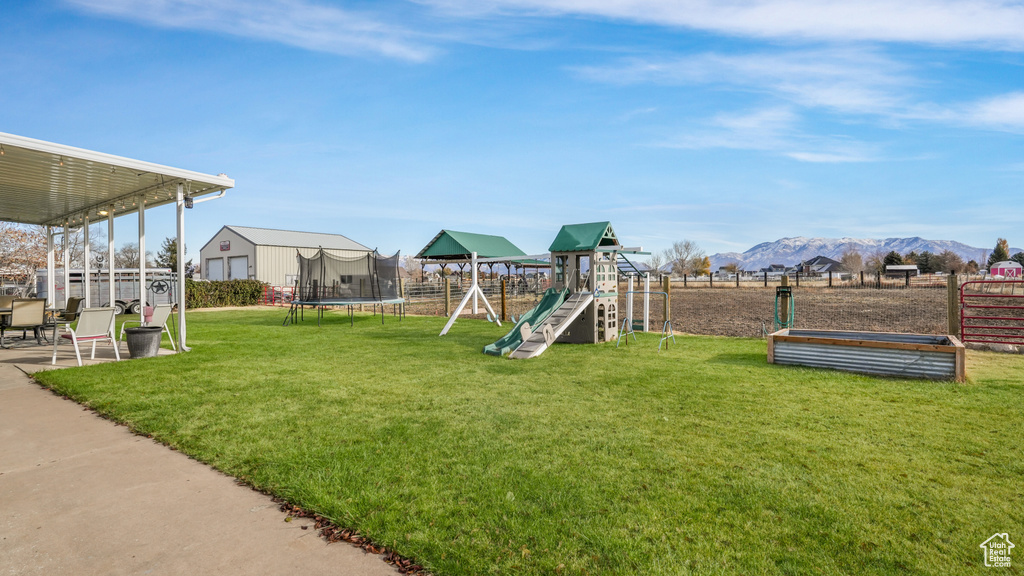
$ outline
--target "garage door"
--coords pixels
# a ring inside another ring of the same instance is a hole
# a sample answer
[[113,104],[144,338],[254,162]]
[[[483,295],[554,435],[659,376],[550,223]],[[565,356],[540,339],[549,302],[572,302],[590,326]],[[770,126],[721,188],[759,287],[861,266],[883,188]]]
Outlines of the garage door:
[[223,258],[215,258],[213,259],[207,259],[203,276],[205,279],[213,281],[219,281],[224,280],[224,263]]
[[228,280],[243,279],[248,279],[248,260],[247,256],[229,257],[228,262],[229,267],[228,276]]

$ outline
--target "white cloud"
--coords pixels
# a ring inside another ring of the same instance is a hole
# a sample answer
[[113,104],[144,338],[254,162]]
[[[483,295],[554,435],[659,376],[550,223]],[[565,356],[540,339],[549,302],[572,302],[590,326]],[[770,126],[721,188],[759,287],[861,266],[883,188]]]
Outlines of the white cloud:
[[723,114],[713,117],[706,127],[689,131],[685,134],[656,144],[661,147],[687,149],[702,149],[719,148],[771,152],[803,162],[825,163],[867,162],[880,160],[874,146],[842,137],[820,137],[806,134],[799,129],[800,117],[789,108],[767,108],[744,114]]
[[618,84],[632,84],[637,83],[722,85],[747,90],[770,93],[803,106],[822,107],[849,113],[886,113],[904,107],[904,89],[917,83],[904,66],[872,50],[838,49],[800,51],[779,51],[737,55],[709,53],[669,58],[630,58],[613,65],[577,67],[573,69],[579,76],[595,81]]
[[244,1],[238,0],[65,0],[71,4],[98,14],[164,27],[203,30],[281,43],[311,50],[345,55],[372,54],[409,61],[425,61],[436,52],[419,34],[386,23],[372,16],[303,0]]
[[941,45],[954,44],[977,44],[999,49],[1024,50],[1024,6],[1012,0],[888,0],[735,0],[726,2],[719,0],[420,0],[448,12],[467,17],[506,15],[558,16],[565,15],[593,16],[673,27],[689,28],[745,37],[794,40],[910,42]]
[[1024,131],[1024,92],[1014,92],[978,101],[967,106],[962,116],[965,121],[974,125],[985,126],[1008,131],[1019,132]]

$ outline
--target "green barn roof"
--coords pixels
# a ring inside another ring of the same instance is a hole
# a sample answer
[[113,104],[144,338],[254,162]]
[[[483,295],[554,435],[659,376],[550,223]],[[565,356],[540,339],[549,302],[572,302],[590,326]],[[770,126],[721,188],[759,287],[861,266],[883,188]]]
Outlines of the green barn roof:
[[416,258],[420,258],[440,260],[457,260],[470,258],[472,252],[476,252],[479,258],[488,258],[526,256],[526,254],[504,237],[500,236],[442,230],[417,254]]
[[568,252],[591,251],[601,246],[618,246],[618,241],[609,221],[591,223],[568,225],[563,226],[549,248],[550,252]]

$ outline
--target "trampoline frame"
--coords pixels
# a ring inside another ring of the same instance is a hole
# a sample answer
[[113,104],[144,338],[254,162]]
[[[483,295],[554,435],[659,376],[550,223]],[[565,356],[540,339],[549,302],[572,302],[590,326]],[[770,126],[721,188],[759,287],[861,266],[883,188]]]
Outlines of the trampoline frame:
[[282,326],[286,326],[297,321],[304,320],[304,311],[306,306],[314,308],[317,312],[318,326],[321,326],[324,309],[330,307],[347,307],[350,320],[350,326],[354,326],[354,306],[372,304],[374,316],[378,305],[381,307],[381,321],[384,325],[385,305],[389,304],[393,305],[393,316],[398,317],[400,322],[405,315],[405,298],[386,299],[364,298],[349,298],[345,299],[322,299],[318,301],[309,301],[293,300]]

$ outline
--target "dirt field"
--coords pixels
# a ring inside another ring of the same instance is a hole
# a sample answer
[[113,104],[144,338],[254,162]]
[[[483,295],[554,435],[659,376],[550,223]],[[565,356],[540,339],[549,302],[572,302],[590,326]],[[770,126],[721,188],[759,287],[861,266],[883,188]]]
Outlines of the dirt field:
[[[794,289],[795,327],[812,329],[886,331],[893,332],[938,334],[946,332],[946,292],[941,289],[911,289],[889,290],[810,288]],[[675,332],[712,335],[755,337],[763,335],[763,327],[772,332],[774,325],[775,289],[751,288],[742,289],[672,288],[672,324]],[[653,330],[660,330],[663,319],[663,297],[653,295],[651,305],[651,325]],[[634,317],[640,318],[642,305],[636,296]],[[620,309],[624,311],[625,297],[620,299]]]

